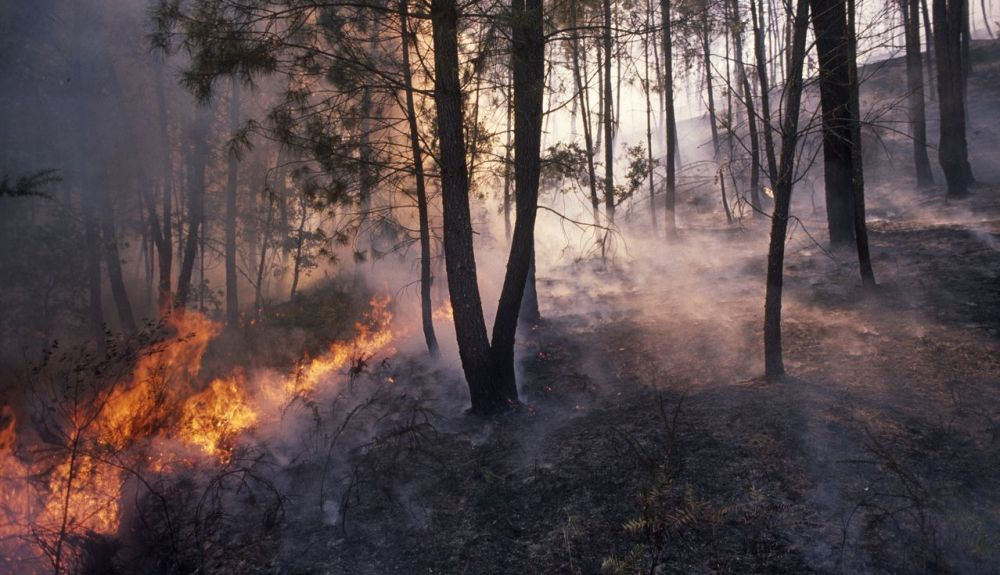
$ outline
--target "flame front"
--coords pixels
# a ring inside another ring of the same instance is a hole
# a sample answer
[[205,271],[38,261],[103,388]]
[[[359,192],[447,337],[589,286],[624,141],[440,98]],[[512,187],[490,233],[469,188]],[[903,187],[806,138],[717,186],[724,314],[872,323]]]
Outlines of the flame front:
[[[164,473],[176,461],[189,465],[208,465],[227,461],[240,438],[264,421],[275,421],[288,402],[352,378],[377,354],[392,353],[390,297],[374,297],[370,309],[355,326],[355,337],[349,341],[332,343],[320,357],[304,359],[291,374],[262,373],[249,376],[241,367],[203,387],[199,382],[202,359],[211,341],[222,331],[220,325],[191,310],[171,321],[177,336],[142,352],[128,379],[94,395],[90,405],[72,409],[61,444],[55,447],[56,461],[36,470],[16,455],[16,420],[9,405],[0,410],[0,571],[5,560],[26,554],[23,542],[35,538],[35,547],[44,549],[51,563],[53,553],[74,533],[114,534],[119,527],[121,490],[132,473]],[[191,450],[163,448],[167,445],[187,445]],[[48,478],[42,482],[30,480],[40,474]]]
[[207,454],[224,457],[234,438],[255,425],[259,417],[257,413],[249,404],[249,397],[245,388],[246,378],[242,370],[238,370],[228,378],[214,380],[207,389],[187,399],[184,406],[178,435],[187,443],[198,446]]

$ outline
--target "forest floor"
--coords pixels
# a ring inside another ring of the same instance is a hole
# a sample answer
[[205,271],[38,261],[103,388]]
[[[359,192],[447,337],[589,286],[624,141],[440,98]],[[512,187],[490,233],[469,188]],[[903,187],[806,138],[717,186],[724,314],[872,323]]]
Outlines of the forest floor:
[[[970,200],[949,204],[929,190],[919,213],[871,222],[871,238],[880,287],[873,294],[861,290],[849,253],[829,253],[803,239],[787,263],[784,340],[788,377],[774,384],[761,380],[762,281],[765,259],[751,247],[764,241],[760,233],[687,232],[668,260],[646,270],[645,282],[631,273],[596,272],[587,291],[567,287],[544,307],[581,313],[551,313],[525,346],[524,408],[487,425],[470,418],[440,422],[433,448],[440,472],[418,482],[406,481],[406,502],[374,496],[323,546],[333,573],[568,573],[647,572],[656,563],[662,572],[998,572],[1000,564],[1000,187],[983,185]],[[559,293],[561,281],[550,279],[542,293]]]
[[[564,269],[539,279],[545,320],[521,343],[523,408],[488,423],[465,415],[439,418],[412,465],[381,491],[359,485],[350,515],[286,548],[282,571],[345,573],[608,573],[1000,572],[1000,197],[997,130],[986,126],[973,128],[973,163],[983,181],[968,200],[946,201],[942,186],[921,190],[883,173],[869,182],[869,225],[878,289],[862,290],[852,252],[825,249],[820,212],[802,216],[789,244],[783,326],[787,378],[771,383],[761,378],[766,226],[759,222],[740,229],[688,229],[664,251],[637,246],[634,252],[667,252],[655,260],[640,257],[622,267]],[[974,115],[994,107],[995,73],[974,80]]]

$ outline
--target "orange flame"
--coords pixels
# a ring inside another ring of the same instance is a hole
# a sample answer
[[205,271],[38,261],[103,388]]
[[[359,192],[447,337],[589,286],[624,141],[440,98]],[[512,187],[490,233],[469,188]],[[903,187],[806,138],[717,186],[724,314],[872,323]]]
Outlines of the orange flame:
[[171,408],[179,404],[184,396],[193,392],[193,386],[200,370],[202,358],[209,344],[221,331],[221,326],[196,312],[188,311],[181,317],[174,317],[171,322],[178,335],[153,353],[144,354],[138,361],[129,384],[115,387],[107,399],[97,424],[102,442],[117,450],[123,449],[133,441],[150,437],[169,423],[164,419],[176,411]]
[[454,317],[454,311],[450,300],[446,300],[443,304],[433,311],[432,316],[433,320],[442,320],[453,321]]
[[249,398],[245,388],[246,377],[239,368],[234,374],[227,378],[214,380],[209,387],[202,392],[188,398],[184,405],[180,428],[178,435],[187,443],[198,446],[207,454],[224,457],[234,437],[255,425],[258,419],[258,414],[249,404]]
[[375,354],[392,352],[390,297],[374,297],[370,309],[355,326],[356,336],[348,342],[333,342],[322,356],[305,360],[295,373],[260,378],[253,390],[244,371],[239,368],[199,390],[198,380],[202,359],[210,342],[222,331],[220,325],[191,310],[171,320],[178,336],[142,353],[129,379],[98,395],[89,412],[97,415],[90,420],[74,409],[71,423],[73,434],[61,460],[51,467],[45,486],[28,480],[40,471],[22,463],[14,453],[16,438],[14,413],[7,405],[0,408],[0,568],[5,558],[25,554],[17,545],[38,527],[48,533],[113,533],[118,529],[120,496],[126,477],[120,462],[126,457],[139,458],[153,473],[165,471],[168,456],[190,458],[192,453],[143,455],[141,449],[157,438],[176,439],[214,460],[226,461],[241,436],[267,417],[279,418],[281,408],[296,397],[309,394],[324,385],[335,385],[355,375]]
[[393,340],[393,334],[390,327],[393,317],[389,307],[391,297],[375,297],[370,301],[371,309],[365,313],[362,321],[355,322],[356,337],[348,342],[334,342],[322,356],[309,360],[301,369],[300,373],[265,391],[267,395],[287,401],[291,398],[312,392],[325,379],[336,373],[357,368],[360,362],[367,362],[370,358],[386,349]]

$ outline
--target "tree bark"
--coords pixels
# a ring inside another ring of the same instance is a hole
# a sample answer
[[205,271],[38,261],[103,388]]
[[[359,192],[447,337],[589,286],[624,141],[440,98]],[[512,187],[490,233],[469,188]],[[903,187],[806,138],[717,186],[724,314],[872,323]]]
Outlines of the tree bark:
[[158,259],[158,307],[161,318],[168,315],[173,303],[171,290],[173,259],[172,198],[174,192],[172,150],[169,134],[169,121],[164,82],[164,63],[161,58],[156,65],[156,92],[159,120],[159,139],[161,159],[161,180],[163,185],[161,201],[162,211],[162,227],[154,204],[151,200],[148,208]]
[[408,0],[399,0],[402,46],[402,62],[405,90],[406,111],[409,131],[418,209],[420,245],[420,275],[422,326],[425,340],[430,356],[436,358],[439,354],[439,347],[434,329],[431,291],[433,279],[431,271],[431,246],[428,211],[428,204],[423,163],[423,151],[419,139],[417,116],[415,108],[409,49],[410,35],[408,20]]
[[[235,142],[230,142],[228,157],[227,174],[224,254],[225,258],[226,308],[226,325],[231,328],[237,327],[239,323],[239,316],[236,233],[238,214],[237,202],[239,157]],[[234,138],[239,127],[240,105],[240,88],[238,80],[234,75],[231,79],[231,90],[229,108],[229,120],[230,136]]]
[[132,307],[122,273],[121,258],[118,247],[118,237],[112,203],[107,190],[102,188],[98,193],[101,212],[99,217],[101,229],[101,238],[106,269],[121,328],[128,333],[135,333],[136,327]]
[[926,119],[924,97],[924,87],[920,43],[920,19],[919,0],[901,0],[901,8],[904,22],[909,111],[913,144],[913,157],[918,186],[924,187],[933,184],[933,177],[927,150]]
[[988,36],[992,39],[995,38],[994,34],[990,25],[989,18],[987,11],[986,4],[986,0],[980,0],[980,5],[983,16],[983,21],[985,25]]
[[732,21],[732,31],[734,46],[734,55],[737,80],[743,92],[743,101],[747,118],[750,144],[750,187],[751,205],[756,213],[762,210],[759,191],[760,187],[760,140],[757,125],[757,116],[753,94],[743,59],[743,50],[742,23],[737,0],[731,0],[730,6]]
[[712,141],[713,149],[713,158],[717,159],[719,151],[719,140],[714,95],[713,76],[711,63],[710,36],[710,28],[709,11],[707,7],[702,12],[701,34],[703,59],[705,74],[705,79],[707,95],[707,103]]
[[81,189],[81,201],[83,205],[85,251],[86,251],[85,272],[87,280],[89,299],[88,313],[89,327],[96,346],[101,354],[105,349],[105,334],[100,262],[101,258],[99,227],[93,204],[92,191],[87,185]]
[[769,184],[773,187],[777,177],[777,163],[771,123],[770,100],[770,87],[767,72],[765,37],[763,26],[763,1],[758,11],[756,0],[750,0],[750,4],[755,43],[755,55],[760,91],[761,115],[765,157],[767,161],[767,168]]
[[934,38],[938,79],[938,91],[941,122],[939,152],[939,160],[947,181],[947,196],[954,198],[965,197],[968,193],[969,176],[963,88],[962,37],[962,14],[966,3],[962,0],[933,0],[934,22]]
[[[544,39],[542,11],[542,0],[512,0],[512,58],[514,103],[515,187],[517,214],[506,272],[492,334],[492,357],[499,384],[508,402],[517,402],[514,359],[515,336],[525,288],[534,255],[534,233],[541,166],[540,156],[545,78]],[[611,130],[606,133],[608,147],[613,143]],[[610,102],[609,89],[605,101]]]
[[860,87],[857,71],[856,8],[855,0],[847,0],[847,34],[848,62],[851,128],[852,178],[853,212],[854,233],[862,282],[864,286],[870,288],[876,285],[870,254],[866,221],[865,196],[861,128],[860,102],[859,91]]
[[605,191],[605,209],[608,222],[613,224],[615,215],[614,178],[614,149],[615,145],[612,83],[611,50],[612,52],[611,4],[610,0],[603,0],[604,29],[603,34],[604,78],[603,121],[606,141],[605,148]]
[[[435,70],[434,95],[437,111],[437,124],[440,147],[439,155],[444,227],[443,239],[448,282],[460,358],[470,391],[473,413],[492,413],[516,401],[516,388],[501,382],[494,370],[478,285],[469,200],[469,183],[466,160],[462,99],[459,77],[458,42],[457,38],[458,10],[455,0],[432,0],[430,13],[432,22]],[[515,243],[519,239],[515,228]]]
[[282,164],[282,154],[279,152],[276,162],[275,173],[275,184],[274,189],[265,191],[265,200],[267,204],[263,234],[261,234],[259,256],[256,275],[253,316],[255,320],[259,321],[263,310],[265,296],[264,287],[265,269],[267,261],[268,240],[273,231],[273,224],[276,200],[285,194],[285,179]]
[[788,73],[782,134],[781,158],[779,168],[778,179],[775,183],[775,205],[773,214],[768,259],[765,302],[764,337],[765,374],[768,379],[779,379],[784,373],[781,326],[781,315],[783,284],[783,262],[791,195],[795,177],[795,154],[798,137],[798,125],[802,88],[802,70],[804,58],[809,6],[808,0],[798,0],[795,17]]
[[672,51],[671,14],[671,0],[660,0],[661,11],[663,52],[664,62],[664,83],[666,126],[666,145],[665,224],[668,238],[676,232],[676,216],[675,212],[676,198],[676,146],[677,142],[674,103]]
[[176,305],[181,308],[185,308],[188,302],[196,257],[198,252],[200,232],[204,221],[205,173],[207,157],[207,126],[211,114],[208,105],[201,105],[197,110],[194,124],[190,130],[191,146],[188,159],[187,204],[187,230],[177,285],[177,298]]
[[506,93],[506,130],[505,134],[506,138],[504,159],[503,196],[503,203],[502,207],[503,211],[505,234],[505,238],[508,244],[511,240],[512,229],[511,216],[512,201],[511,194],[512,139],[512,120],[513,110],[512,77],[508,81]]
[[935,78],[933,70],[935,57],[934,42],[934,38],[928,5],[928,0],[919,0],[923,19],[923,24],[925,35],[925,47],[926,54],[925,58],[928,88],[928,96],[933,99],[935,92]]
[[574,29],[574,34],[571,44],[573,67],[573,74],[580,105],[584,131],[585,148],[587,159],[590,197],[592,206],[592,214],[595,225],[600,223],[599,212],[600,203],[597,191],[597,181],[594,163],[594,147],[588,96],[589,86],[584,83],[584,75],[581,68],[579,40],[576,35],[577,21],[577,5],[575,0],[571,0],[570,11],[570,27]]
[[298,292],[298,286],[300,279],[303,255],[304,243],[304,236],[308,213],[308,207],[303,197],[299,201],[301,210],[299,222],[297,227],[296,244],[293,260],[293,272],[292,283],[290,288],[289,299],[294,300]]
[[[81,38],[85,26],[85,9],[78,5],[73,13],[72,41],[75,51],[74,66],[80,74],[81,81],[76,93],[77,139],[78,159],[75,168],[84,224],[84,242],[85,274],[89,299],[87,311],[88,328],[98,353],[103,354],[106,350],[106,345],[101,276],[101,252],[99,223],[95,208],[97,201],[96,183],[90,166],[83,160],[82,152],[92,146],[93,130],[93,110],[88,107],[97,96],[94,84],[95,71],[83,56]],[[71,199],[67,195],[67,204]]]
[[520,309],[519,320],[519,326],[530,328],[540,322],[542,318],[540,312],[537,287],[535,246],[532,246],[532,250],[527,278],[525,283],[524,292]]
[[819,77],[823,127],[824,178],[828,228],[831,244],[840,245],[853,243],[854,239],[852,176],[853,167],[850,107],[848,40],[845,3],[840,0],[810,0],[812,20],[819,66]]
[[[658,225],[656,209],[654,173],[654,162],[652,144],[652,105],[650,94],[652,87],[649,65],[650,50],[651,46],[655,54],[655,42],[651,31],[644,38],[644,91],[646,103],[646,113],[647,181],[649,189],[650,213],[652,228],[655,235]],[[651,0],[646,0],[646,21],[647,29],[653,30],[653,6]],[[716,143],[716,155],[718,152],[718,147]]]

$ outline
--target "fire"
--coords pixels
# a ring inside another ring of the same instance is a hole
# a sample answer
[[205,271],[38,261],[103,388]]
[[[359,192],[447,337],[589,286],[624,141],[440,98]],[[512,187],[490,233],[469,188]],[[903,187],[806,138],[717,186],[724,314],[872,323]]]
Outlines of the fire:
[[[27,512],[27,503],[24,499],[22,486],[27,476],[27,470],[16,457],[13,452],[16,441],[16,418],[10,406],[4,405],[0,410],[0,481],[4,485],[0,493],[0,557],[12,555],[6,542],[19,534],[18,520],[26,516]],[[4,565],[0,560],[0,566]]]
[[16,417],[11,407],[7,405],[3,405],[0,409],[0,453],[5,453],[9,452],[13,449],[16,438],[15,426],[16,424]]
[[238,370],[228,378],[214,380],[209,387],[202,392],[188,398],[184,405],[179,434],[185,442],[199,447],[207,454],[218,456],[225,456],[233,438],[254,426],[258,420],[258,414],[249,404],[249,397],[245,388],[246,378],[242,370]]
[[72,533],[77,532],[112,533],[117,529],[119,505],[118,496],[124,481],[121,474],[109,468],[93,457],[83,454],[78,454],[60,464],[49,478],[49,494],[41,517],[36,522],[51,529]]
[[[374,355],[393,353],[391,297],[374,297],[370,309],[355,325],[355,336],[347,342],[333,342],[321,356],[303,360],[294,372],[257,374],[252,378],[240,367],[204,386],[199,381],[202,359],[211,341],[222,331],[220,325],[191,310],[172,321],[176,336],[141,352],[129,377],[105,390],[98,390],[87,405],[68,408],[61,443],[50,454],[47,463],[24,463],[16,454],[16,421],[12,409],[3,405],[0,412],[0,571],[7,559],[25,555],[24,541],[37,540],[34,560],[42,548],[49,555],[73,534],[92,533],[111,534],[118,530],[122,490],[131,473],[166,473],[177,460],[189,465],[207,465],[226,461],[240,440],[263,421],[276,421],[291,400],[316,392],[322,386],[337,385],[354,377]],[[163,448],[180,443],[192,450]]]
[[209,344],[221,331],[221,326],[196,312],[188,311],[181,317],[172,319],[171,324],[178,336],[159,348],[141,356],[137,363],[130,384],[115,387],[106,401],[97,424],[102,442],[118,450],[125,448],[133,441],[152,436],[168,423],[165,419],[172,413],[185,395],[193,393],[203,356]]
[[389,307],[391,297],[373,297],[370,303],[371,308],[355,326],[356,335],[354,339],[348,342],[334,342],[323,356],[307,361],[298,376],[285,381],[283,385],[269,391],[270,395],[285,394],[287,399],[312,392],[320,382],[332,374],[356,367],[359,362],[364,362],[387,348],[394,338],[390,327],[393,317]]
[[432,316],[433,320],[442,320],[453,321],[454,317],[454,311],[450,300],[446,300],[442,305],[433,311]]

